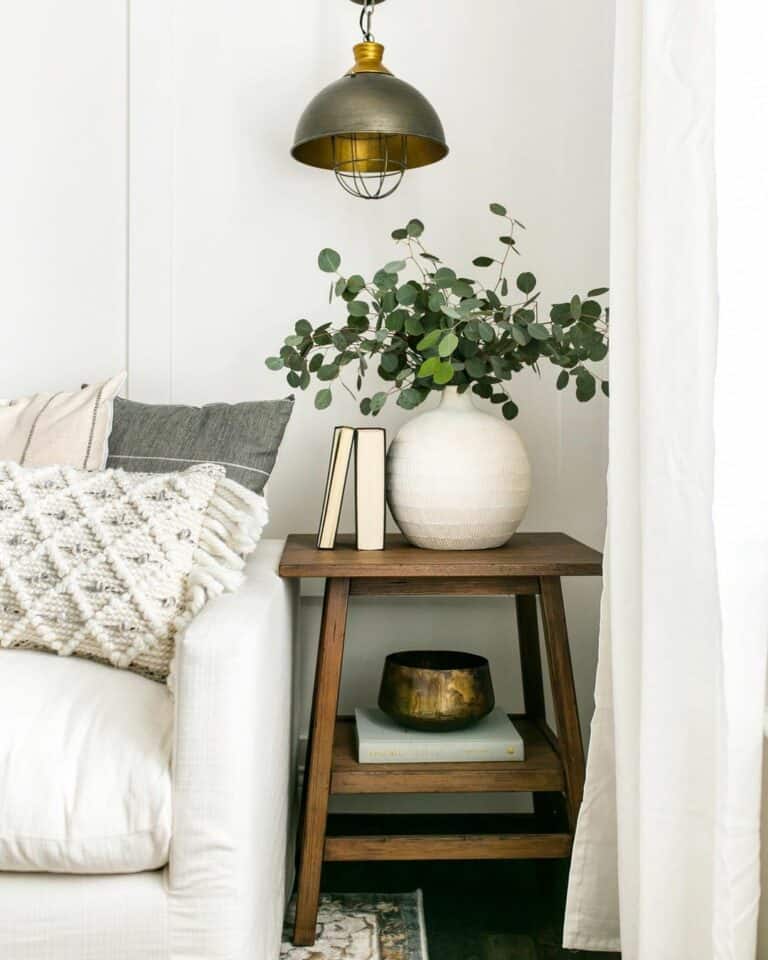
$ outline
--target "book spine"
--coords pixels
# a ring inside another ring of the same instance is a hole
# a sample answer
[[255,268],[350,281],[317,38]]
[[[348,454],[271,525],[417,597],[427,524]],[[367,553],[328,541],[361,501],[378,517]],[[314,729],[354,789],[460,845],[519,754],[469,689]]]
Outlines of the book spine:
[[389,744],[382,742],[374,745],[360,744],[358,751],[358,763],[412,763],[489,762],[522,761],[524,757],[524,748],[519,744],[513,743],[488,745],[480,744],[475,745],[467,744],[460,747],[453,745],[442,748],[435,746],[424,747],[415,745],[404,747],[402,743]]

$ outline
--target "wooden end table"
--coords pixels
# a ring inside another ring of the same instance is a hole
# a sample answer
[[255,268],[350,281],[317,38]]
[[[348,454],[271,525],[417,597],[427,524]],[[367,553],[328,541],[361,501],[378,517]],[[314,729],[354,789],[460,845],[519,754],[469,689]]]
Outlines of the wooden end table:
[[[339,537],[335,551],[317,551],[313,535],[290,535],[278,570],[283,578],[323,577],[326,581],[316,669],[300,831],[297,911],[293,944],[314,944],[323,861],[545,858],[569,857],[584,781],[584,760],[560,577],[601,575],[601,554],[561,533],[518,533],[502,548],[479,551],[431,551],[410,547],[401,536],[388,536],[385,551],[358,552],[351,537]],[[397,764],[358,764],[355,751],[354,718],[337,717],[349,596],[515,596],[525,711],[525,715],[512,717],[525,742],[526,756],[524,762]],[[511,792],[533,792],[535,821],[547,828],[540,832],[444,835],[326,836],[330,794],[378,794]],[[540,600],[557,734],[546,723],[536,597]]]

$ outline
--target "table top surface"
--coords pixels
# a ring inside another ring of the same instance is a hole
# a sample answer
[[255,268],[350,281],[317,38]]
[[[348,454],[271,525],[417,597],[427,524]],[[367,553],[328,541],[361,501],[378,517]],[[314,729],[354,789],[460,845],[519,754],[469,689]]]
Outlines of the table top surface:
[[602,556],[599,552],[562,533],[517,533],[502,547],[485,550],[453,551],[426,550],[410,546],[400,534],[387,535],[385,549],[380,551],[357,551],[354,535],[340,535],[334,550],[317,550],[315,534],[293,534],[288,537],[278,571],[284,577],[390,578],[439,577],[593,576],[602,574]]

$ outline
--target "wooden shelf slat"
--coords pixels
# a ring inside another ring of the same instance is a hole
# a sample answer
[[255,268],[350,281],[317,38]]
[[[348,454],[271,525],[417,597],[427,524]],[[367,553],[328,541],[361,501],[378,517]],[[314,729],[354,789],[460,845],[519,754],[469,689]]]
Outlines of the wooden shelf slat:
[[386,794],[512,792],[556,792],[564,789],[564,773],[557,751],[536,723],[525,717],[513,715],[512,719],[525,742],[526,756],[525,761],[473,763],[358,764],[354,717],[341,717],[337,719],[334,742],[331,794]]
[[436,835],[339,836],[326,838],[324,856],[325,861],[425,860],[516,859],[522,858],[557,859],[569,856],[571,849],[571,837],[568,833],[552,834],[490,834]]

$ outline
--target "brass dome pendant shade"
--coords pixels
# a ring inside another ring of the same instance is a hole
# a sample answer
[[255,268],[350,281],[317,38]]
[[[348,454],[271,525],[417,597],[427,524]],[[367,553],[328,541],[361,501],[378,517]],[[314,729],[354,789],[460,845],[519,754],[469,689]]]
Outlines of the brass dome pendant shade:
[[[363,5],[361,18],[364,40],[353,47],[355,62],[345,76],[326,87],[308,105],[298,123],[292,153],[295,159],[310,166],[333,170],[340,185],[351,195],[365,199],[379,199],[391,195],[401,182],[406,170],[431,164],[446,156],[448,150],[441,121],[428,100],[412,86],[394,77],[382,62],[384,47],[375,41],[370,31],[371,16],[378,0],[352,0]],[[367,29],[362,23],[367,16]]]

